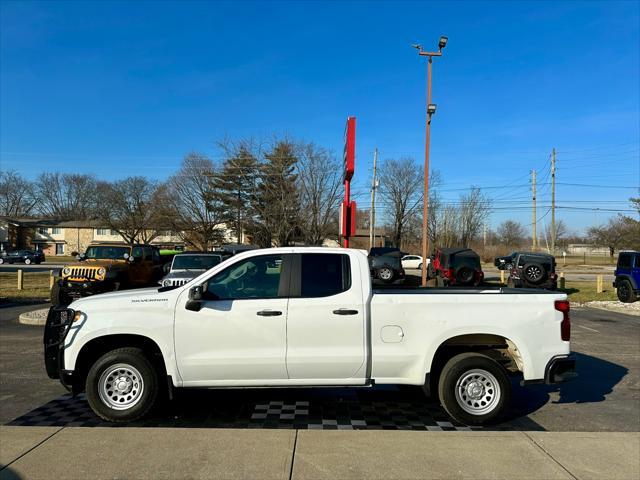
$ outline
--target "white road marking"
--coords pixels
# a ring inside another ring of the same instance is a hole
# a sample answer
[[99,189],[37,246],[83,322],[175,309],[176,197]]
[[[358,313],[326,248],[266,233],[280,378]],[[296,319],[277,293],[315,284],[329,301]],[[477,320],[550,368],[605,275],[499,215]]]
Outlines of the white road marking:
[[600,333],[599,331],[591,328],[580,325],[577,325],[578,327],[588,330],[598,333]]

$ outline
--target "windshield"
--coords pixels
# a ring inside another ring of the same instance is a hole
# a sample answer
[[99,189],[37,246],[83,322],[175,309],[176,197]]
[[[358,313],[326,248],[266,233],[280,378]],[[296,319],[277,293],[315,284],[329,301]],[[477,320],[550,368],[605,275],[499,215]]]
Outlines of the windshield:
[[124,259],[124,254],[130,254],[130,247],[106,246],[93,246],[88,248],[85,255],[87,259]]
[[172,270],[208,270],[221,262],[221,257],[214,255],[204,255],[200,256],[194,255],[179,255],[174,257],[172,266]]

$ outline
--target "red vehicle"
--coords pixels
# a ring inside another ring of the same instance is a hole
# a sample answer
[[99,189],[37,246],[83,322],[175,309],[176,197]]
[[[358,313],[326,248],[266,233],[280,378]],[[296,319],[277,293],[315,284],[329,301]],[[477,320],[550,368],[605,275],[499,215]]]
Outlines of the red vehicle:
[[484,274],[481,268],[480,259],[477,253],[470,249],[466,248],[440,248],[435,250],[430,267],[431,274],[436,280],[436,286],[440,287],[455,286],[478,286],[483,282]]

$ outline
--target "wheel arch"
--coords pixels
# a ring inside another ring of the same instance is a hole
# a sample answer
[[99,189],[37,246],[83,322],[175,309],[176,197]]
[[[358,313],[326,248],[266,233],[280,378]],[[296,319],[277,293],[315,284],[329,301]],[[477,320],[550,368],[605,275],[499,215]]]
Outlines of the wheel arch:
[[110,351],[118,348],[127,347],[140,348],[145,354],[155,367],[160,369],[158,377],[163,378],[172,373],[168,360],[155,340],[143,335],[127,333],[121,334],[110,334],[93,338],[82,346],[75,360],[75,367],[73,376],[74,380],[74,388],[84,388],[84,384],[88,371],[98,358]]
[[447,361],[460,353],[473,352],[484,354],[495,360],[511,372],[524,372],[529,361],[528,352],[524,351],[520,347],[523,343],[519,339],[515,340],[500,333],[470,333],[458,333],[441,339],[427,356],[427,361],[424,387],[429,392],[435,391],[440,374]]

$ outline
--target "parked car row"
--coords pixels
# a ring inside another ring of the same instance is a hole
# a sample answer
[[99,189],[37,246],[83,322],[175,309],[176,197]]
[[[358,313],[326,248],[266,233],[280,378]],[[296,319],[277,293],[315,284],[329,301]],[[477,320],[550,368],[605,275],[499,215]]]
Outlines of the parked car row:
[[247,245],[231,245],[218,252],[161,252],[169,254],[163,255],[157,247],[149,245],[129,245],[118,243],[100,243],[90,245],[85,253],[77,256],[78,262],[66,265],[61,272],[61,276],[51,289],[51,304],[56,305],[68,305],[75,299],[95,294],[128,289],[154,286],[159,284],[166,287],[182,285],[226,259],[237,253],[258,247]]

